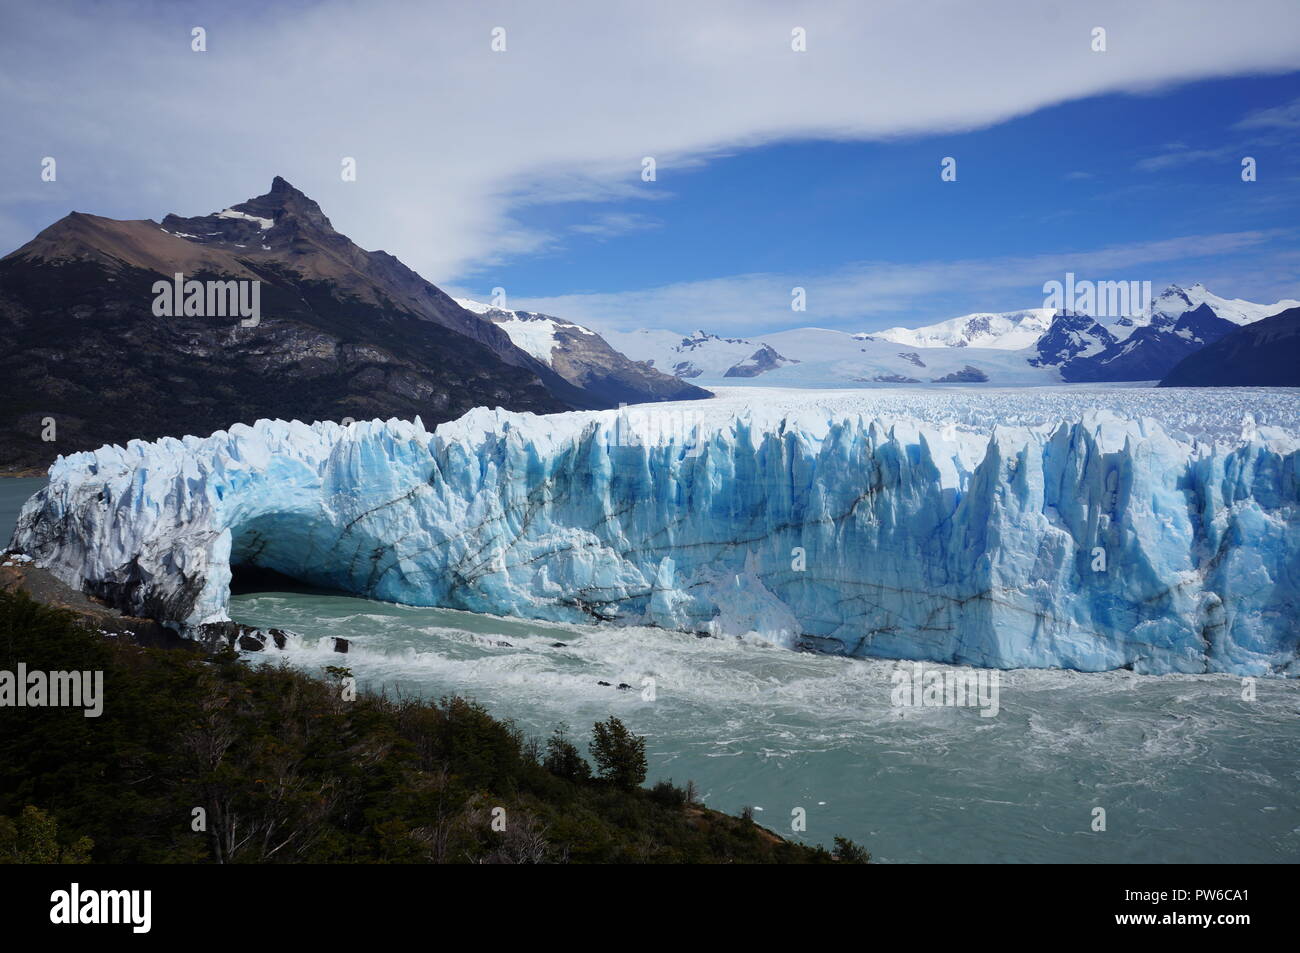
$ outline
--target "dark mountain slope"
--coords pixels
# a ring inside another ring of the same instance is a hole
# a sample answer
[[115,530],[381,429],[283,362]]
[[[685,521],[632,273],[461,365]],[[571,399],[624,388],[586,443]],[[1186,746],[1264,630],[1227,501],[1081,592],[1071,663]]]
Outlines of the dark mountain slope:
[[1160,386],[1175,387],[1238,386],[1300,386],[1300,308],[1293,308],[1237,329],[1180,361],[1161,382]]
[[1083,379],[1072,374],[1072,368],[1076,362],[1087,360],[1090,355],[1104,352],[1116,344],[1114,336],[1094,318],[1086,314],[1068,311],[1057,311],[1048,328],[1039,338],[1035,346],[1036,356],[1028,360],[1033,366],[1056,366],[1060,368],[1063,378],[1068,381]]
[[1070,382],[1107,382],[1157,380],[1170,371],[1180,360],[1237,329],[1239,325],[1220,316],[1206,303],[1176,315],[1159,315],[1149,324],[1136,328],[1128,337],[1121,340],[1090,316],[1060,311],[1036,344],[1037,354],[1031,364],[1059,366],[1063,379]]
[[1218,316],[1207,303],[1184,313],[1171,322],[1157,322],[1138,328],[1124,341],[1116,342],[1100,354],[1075,360],[1068,368],[1068,379],[1079,381],[1123,381],[1158,380],[1184,358],[1236,330],[1239,325]]

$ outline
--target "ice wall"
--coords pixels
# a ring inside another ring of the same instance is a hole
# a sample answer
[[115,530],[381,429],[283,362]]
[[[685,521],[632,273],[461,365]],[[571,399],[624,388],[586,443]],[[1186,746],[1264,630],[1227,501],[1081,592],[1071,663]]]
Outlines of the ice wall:
[[562,621],[603,619],[717,634],[759,633],[784,644],[849,654],[1018,667],[1299,675],[1300,515],[1295,442],[1250,433],[1232,446],[1180,443],[1150,420],[1125,420],[1103,411],[1048,427],[995,429],[987,436],[913,420],[879,420],[847,415],[815,422],[724,417],[650,428],[613,412],[547,416],[478,410],[429,434],[419,422],[317,423],[262,421],[204,438],[139,442],[59,459],[48,487],[25,505],[12,543],[63,578],[132,611],[188,625],[225,619],[232,563],[267,567],[313,584],[384,600]]

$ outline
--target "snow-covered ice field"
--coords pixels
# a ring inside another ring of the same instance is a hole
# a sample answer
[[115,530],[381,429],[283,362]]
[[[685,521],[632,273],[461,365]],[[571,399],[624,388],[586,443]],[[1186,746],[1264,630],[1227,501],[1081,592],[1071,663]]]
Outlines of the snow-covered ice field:
[[951,422],[960,430],[988,435],[995,426],[1046,426],[1077,419],[1088,411],[1108,411],[1127,419],[1153,418],[1175,439],[1239,443],[1252,426],[1266,425],[1300,439],[1300,391],[1288,388],[1162,388],[1127,383],[1004,388],[979,385],[923,385],[845,389],[810,389],[708,385],[716,396],[713,400],[629,407],[629,412],[657,413],[668,409],[689,419],[694,415],[757,415],[764,419],[787,417],[808,424],[834,417],[861,415],[865,417],[910,418],[941,426]]

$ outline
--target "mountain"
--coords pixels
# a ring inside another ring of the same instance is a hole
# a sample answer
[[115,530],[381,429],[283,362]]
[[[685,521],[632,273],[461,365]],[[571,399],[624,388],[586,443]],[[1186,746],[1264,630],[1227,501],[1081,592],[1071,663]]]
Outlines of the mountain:
[[1030,361],[1037,366],[1055,366],[1066,382],[1114,382],[1159,380],[1171,371],[1181,360],[1242,327],[1298,303],[1286,300],[1267,305],[1215,296],[1198,283],[1187,289],[1171,284],[1141,314],[1106,321],[1070,312],[1057,312],[1045,333],[1037,340]]
[[1207,302],[1182,314],[1171,322],[1161,321],[1137,327],[1126,339],[1116,341],[1099,354],[1078,357],[1062,368],[1062,373],[1067,381],[1118,381],[1157,380],[1184,358],[1238,328],[1236,324],[1218,316]]
[[1142,314],[1131,317],[1122,317],[1114,321],[1111,329],[1117,339],[1123,340],[1137,328],[1153,324],[1170,324],[1187,311],[1193,311],[1202,306],[1208,306],[1215,315],[1237,326],[1243,326],[1284,310],[1300,305],[1300,301],[1285,299],[1272,304],[1261,304],[1238,299],[1226,299],[1210,292],[1199,282],[1185,289],[1175,284],[1165,288]]
[[998,313],[976,313],[913,329],[898,327],[872,332],[867,337],[915,347],[971,347],[1006,350],[1019,350],[1033,345],[1048,328],[1054,315],[1053,308],[1041,308]]
[[725,338],[701,330],[689,335],[653,330],[605,334],[612,345],[677,376],[712,384],[756,384],[791,387],[988,383],[1005,386],[1029,386],[1070,382],[1118,382],[1159,380],[1186,356],[1243,326],[1298,303],[1287,299],[1270,305],[1216,296],[1199,283],[1185,289],[1172,284],[1135,316],[1110,318],[1044,308],[970,314],[913,329],[898,327],[858,334],[823,328],[801,328],[742,338]]
[[1183,358],[1160,382],[1161,387],[1247,386],[1273,386],[1300,387],[1300,307],[1292,307],[1287,310],[1231,331],[1215,342]]
[[1023,352],[992,348],[962,347],[909,348],[879,337],[821,328],[804,328],[763,335],[762,341],[797,363],[765,372],[757,382],[773,386],[809,386],[822,387],[920,383],[976,383],[985,381],[1008,386],[1060,383],[1059,374],[1052,368],[1037,368],[1027,363]]
[[[8,411],[0,425],[0,465],[9,469],[44,466],[57,454],[140,438],[205,433],[265,417],[313,419],[421,417],[429,422],[453,419],[475,405],[541,412],[613,406],[611,400],[571,382],[513,343],[507,332],[462,307],[385,251],[365,251],[334,229],[318,204],[278,176],[267,193],[208,216],[122,221],[73,212],[0,261],[0,397]],[[179,273],[187,280],[259,282],[261,323],[246,327],[238,316],[156,315],[154,283]]]
[[597,333],[583,326],[541,313],[503,309],[468,299],[455,299],[461,307],[503,329],[515,345],[543,363],[570,383],[613,404],[671,400],[700,399],[712,396],[709,392],[656,369],[645,363],[632,360],[613,348]]
[[698,330],[687,336],[675,331],[639,330],[631,332],[612,332],[605,334],[608,341],[620,351],[635,360],[644,362],[657,369],[683,379],[707,378],[716,379],[725,377],[730,369],[750,360],[761,347],[762,342],[744,338],[728,338]]
[[700,330],[686,337],[670,331],[641,331],[608,336],[629,353],[681,375],[710,382],[742,383],[744,378],[775,386],[819,386],[914,383],[1032,385],[1066,382],[1100,382],[1157,380],[1188,354],[1244,324],[1258,320],[1296,302],[1283,301],[1269,305],[1216,296],[1199,283],[1185,289],[1171,284],[1138,315],[1111,319],[1044,308],[970,314],[916,328],[898,327],[858,334],[819,328],[803,328],[746,338],[723,338]]
[[755,377],[766,372],[791,364],[798,364],[797,360],[784,357],[768,344],[762,344],[751,356],[731,367],[723,374],[724,378],[744,378]]
[[791,387],[823,387],[942,382],[975,382],[982,377],[1003,385],[1060,383],[1060,375],[1052,368],[1039,369],[1028,364],[1021,352],[995,348],[963,347],[909,348],[871,334],[856,334],[824,328],[802,328],[745,338],[726,338],[700,330],[688,335],[670,331],[605,332],[611,344],[633,357],[673,371],[677,376],[719,385],[755,384]]
[[1171,284],[1136,315],[1111,318],[1045,308],[973,313],[915,328],[898,327],[857,334],[831,329],[808,327],[731,339],[700,330],[688,335],[663,329],[605,333],[609,343],[630,355],[676,375],[712,385],[753,383],[789,387],[989,383],[1005,386],[1029,386],[1073,382],[1157,381],[1184,357],[1237,328],[1299,303],[1287,299],[1270,305],[1217,296],[1198,283],[1186,289]]
[[1088,360],[1105,353],[1115,346],[1117,338],[1090,315],[1069,311],[1056,312],[1047,330],[1036,341],[1033,350],[1034,354],[1027,360],[1036,367],[1057,367],[1062,373],[1076,361]]

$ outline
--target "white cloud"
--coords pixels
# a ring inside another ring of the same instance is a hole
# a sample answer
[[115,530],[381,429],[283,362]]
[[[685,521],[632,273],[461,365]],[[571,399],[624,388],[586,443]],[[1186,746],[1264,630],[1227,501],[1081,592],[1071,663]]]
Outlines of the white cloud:
[[[618,293],[596,293],[512,299],[512,307],[552,314],[602,330],[661,328],[684,332],[701,328],[717,333],[738,332],[754,334],[800,326],[838,327],[853,330],[874,330],[901,323],[919,325],[978,310],[1009,310],[1043,306],[1042,283],[1074,273],[1078,279],[1152,281],[1157,293],[1166,281],[1195,282],[1205,275],[1184,273],[1187,263],[1201,261],[1216,269],[1207,284],[1221,294],[1231,290],[1230,270],[1222,266],[1240,255],[1258,287],[1275,287],[1277,298],[1297,293],[1296,281],[1278,278],[1295,274],[1295,254],[1270,252],[1279,231],[1250,231],[1181,237],[1167,240],[1120,244],[1092,251],[921,263],[859,262],[819,275],[748,274]],[[916,314],[916,300],[946,298],[954,302],[951,312]],[[806,288],[807,312],[792,312],[790,305],[793,287]],[[1275,253],[1279,255],[1270,280],[1260,281]]]
[[[7,127],[0,172],[7,182],[37,181],[40,156],[55,155],[72,207],[125,217],[207,213],[266,190],[274,173],[283,175],[319,201],[338,227],[366,247],[388,249],[435,282],[450,282],[474,268],[549,247],[558,237],[521,224],[514,214],[527,204],[567,198],[654,197],[672,189],[674,171],[727,151],[794,137],[866,139],[981,127],[1070,99],[1114,91],[1146,92],[1168,84],[1221,75],[1291,70],[1300,59],[1300,8],[1291,0],[1222,3],[1218,0],[1099,0],[1084,7],[1031,0],[794,4],[783,2],[534,3],[326,2],[233,11],[164,3],[6,5],[0,49],[0,98]],[[13,246],[68,208],[29,201],[0,219],[0,237]],[[344,155],[357,158],[359,181],[344,184],[337,173]],[[808,52],[792,53],[789,32],[797,25],[807,30]],[[1090,51],[1091,28],[1107,27],[1109,52]],[[208,53],[190,51],[190,28],[206,27]],[[506,27],[508,52],[490,52],[490,29]],[[656,157],[659,181],[640,182],[641,158]]]

